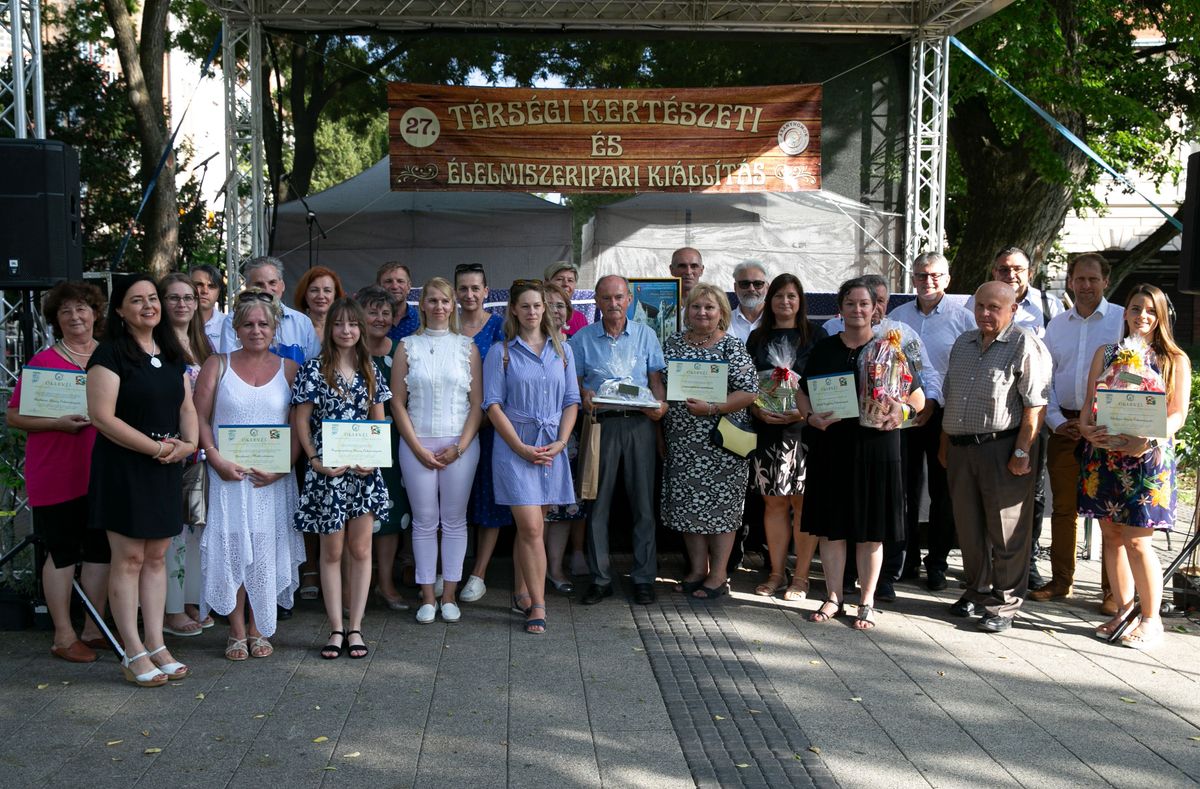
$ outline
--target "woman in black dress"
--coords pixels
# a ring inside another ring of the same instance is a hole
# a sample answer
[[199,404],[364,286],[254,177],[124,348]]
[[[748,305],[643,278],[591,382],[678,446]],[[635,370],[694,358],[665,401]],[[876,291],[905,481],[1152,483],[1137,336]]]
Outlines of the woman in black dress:
[[[89,492],[89,527],[107,531],[112,555],[109,594],[111,608],[126,652],[122,665],[126,680],[142,686],[158,686],[187,675],[188,669],[167,651],[162,632],[166,585],[164,554],[172,537],[181,533],[182,487],[182,460],[196,451],[197,422],[190,395],[183,354],[174,332],[162,319],[162,308],[154,280],[147,274],[114,279],[108,313],[106,339],[95,350],[88,365],[87,394],[89,415],[99,434],[94,448]],[[140,637],[137,624],[140,605],[145,638]]]
[[861,597],[854,626],[861,631],[875,627],[874,596],[882,564],[882,542],[899,540],[903,534],[904,495],[901,474],[900,438],[897,429],[908,406],[919,411],[925,402],[919,379],[914,370],[912,390],[903,404],[891,401],[883,429],[863,427],[856,418],[836,419],[829,413],[813,413],[807,395],[810,380],[817,376],[853,373],[856,392],[859,380],[858,356],[872,338],[873,290],[859,278],[842,283],[836,298],[846,328],[835,336],[824,339],[812,348],[801,384],[804,394],[798,397],[801,412],[810,414],[808,473],[803,516],[806,532],[820,536],[820,550],[828,597],[809,619],[821,623],[844,613],[843,577],[847,555],[847,539],[855,541]]
[[[801,437],[808,412],[774,413],[756,406],[751,407],[759,442],[751,462],[751,486],[764,500],[764,526],[770,566],[768,578],[754,590],[761,596],[772,596],[784,590],[784,600],[797,601],[807,598],[810,566],[819,538],[802,530],[801,525],[806,473],[805,460],[806,449]],[[784,273],[776,277],[769,286],[761,325],[748,336],[747,348],[759,373],[775,369],[768,350],[776,343],[786,343],[794,355],[791,371],[803,375],[812,346],[827,336],[825,330],[808,319],[803,285],[795,275]],[[790,537],[794,541],[796,561],[794,574],[789,586],[785,572]]]

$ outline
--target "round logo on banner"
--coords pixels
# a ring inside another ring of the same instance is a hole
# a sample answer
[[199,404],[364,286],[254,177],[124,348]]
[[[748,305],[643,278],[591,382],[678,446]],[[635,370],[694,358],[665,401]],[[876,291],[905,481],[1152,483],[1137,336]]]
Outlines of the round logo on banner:
[[424,107],[412,107],[405,112],[400,120],[400,133],[403,140],[412,147],[423,148],[433,144],[438,139],[440,132],[440,124],[434,112]]
[[797,155],[805,151],[808,146],[810,139],[809,131],[803,122],[796,120],[791,120],[781,125],[777,135],[779,148],[787,155]]

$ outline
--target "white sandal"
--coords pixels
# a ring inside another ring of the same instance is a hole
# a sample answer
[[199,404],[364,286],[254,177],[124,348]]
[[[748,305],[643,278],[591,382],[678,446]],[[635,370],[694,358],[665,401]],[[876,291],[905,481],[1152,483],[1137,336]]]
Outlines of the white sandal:
[[[158,669],[165,674],[168,680],[180,680],[186,677],[189,673],[189,669],[186,665],[179,662],[172,662],[164,665],[158,666]],[[148,653],[151,658],[166,649],[166,644]]]
[[168,676],[156,666],[151,671],[141,674],[134,674],[130,666],[134,662],[144,657],[148,658],[150,653],[144,650],[138,654],[131,656],[127,654],[121,659],[122,670],[126,680],[141,687],[155,687],[167,684]]

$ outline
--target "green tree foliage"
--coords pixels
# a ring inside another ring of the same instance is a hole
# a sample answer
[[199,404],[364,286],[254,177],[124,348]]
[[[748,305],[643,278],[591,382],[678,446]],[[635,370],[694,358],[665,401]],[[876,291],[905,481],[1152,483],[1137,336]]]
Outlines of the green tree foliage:
[[[1024,0],[965,30],[959,38],[988,64],[1095,149],[1119,172],[1138,171],[1160,180],[1177,175],[1180,166],[1173,150],[1190,135],[1200,104],[1195,89],[1200,44],[1195,32],[1200,24],[1200,1],[1113,3],[1096,0]],[[947,226],[955,252],[952,271],[956,287],[969,290],[986,278],[994,252],[1012,243],[1023,247],[1039,262],[1050,251],[1069,209],[1096,206],[1091,191],[1101,175],[1100,169],[1032,112],[1005,87],[956,50],[952,51],[949,130],[953,160]],[[1152,46],[1135,47],[1135,30],[1160,30],[1164,40]]]

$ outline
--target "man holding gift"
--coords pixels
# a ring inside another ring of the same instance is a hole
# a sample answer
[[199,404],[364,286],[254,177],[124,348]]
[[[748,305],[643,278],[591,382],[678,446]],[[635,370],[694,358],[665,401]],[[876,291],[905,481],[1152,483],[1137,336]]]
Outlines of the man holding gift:
[[[570,341],[575,357],[583,409],[595,415],[601,426],[597,495],[587,518],[588,561],[593,581],[580,600],[583,605],[596,604],[613,593],[609,551],[609,518],[617,475],[621,473],[633,520],[634,565],[631,572],[635,603],[650,604],[655,600],[656,558],[655,522],[653,507],[657,434],[653,422],[659,421],[667,409],[662,373],[666,366],[656,333],[650,327],[627,320],[627,311],[633,296],[627,280],[618,274],[601,277],[596,286],[595,299],[603,319],[578,330]],[[614,378],[612,362],[616,356],[634,361],[628,374],[630,386],[650,389],[659,406],[650,408],[607,408],[592,401],[606,380]]]
[[[921,561],[918,528],[922,490],[928,477],[929,502],[928,552],[925,561],[928,589],[936,591],[946,588],[947,557],[954,544],[954,526],[945,471],[937,461],[942,429],[942,392],[928,391],[925,406],[915,419],[915,426],[900,433],[904,465],[906,509],[905,519],[906,533],[902,569],[903,575],[915,577]],[[922,339],[927,353],[924,363],[926,368],[941,372],[946,370],[951,348],[961,334],[976,327],[974,316],[968,311],[944,298],[950,279],[948,261],[941,253],[929,252],[916,257],[911,270],[917,299],[895,308],[889,317],[913,328]]]
[[1046,328],[1045,342],[1053,362],[1052,386],[1046,420],[1048,429],[1047,470],[1053,497],[1051,521],[1051,581],[1030,593],[1031,600],[1042,601],[1071,596],[1076,557],[1077,529],[1077,495],[1081,469],[1076,452],[1080,445],[1079,415],[1086,398],[1089,367],[1098,347],[1119,341],[1122,335],[1124,310],[1106,300],[1103,295],[1108,286],[1109,264],[1100,254],[1086,253],[1069,262],[1067,287],[1075,294],[1075,305],[1069,310],[1054,317]]
[[983,608],[979,629],[996,633],[1008,630],[1027,593],[1037,447],[1036,440],[1049,398],[1051,365],[1047,349],[1034,334],[1013,323],[1018,308],[1014,291],[1005,283],[989,281],[976,290],[973,309],[978,328],[961,334],[952,347],[943,385],[943,431],[939,459],[947,469],[957,535],[963,558],[966,588],[962,597],[949,608],[953,615],[968,617]]

